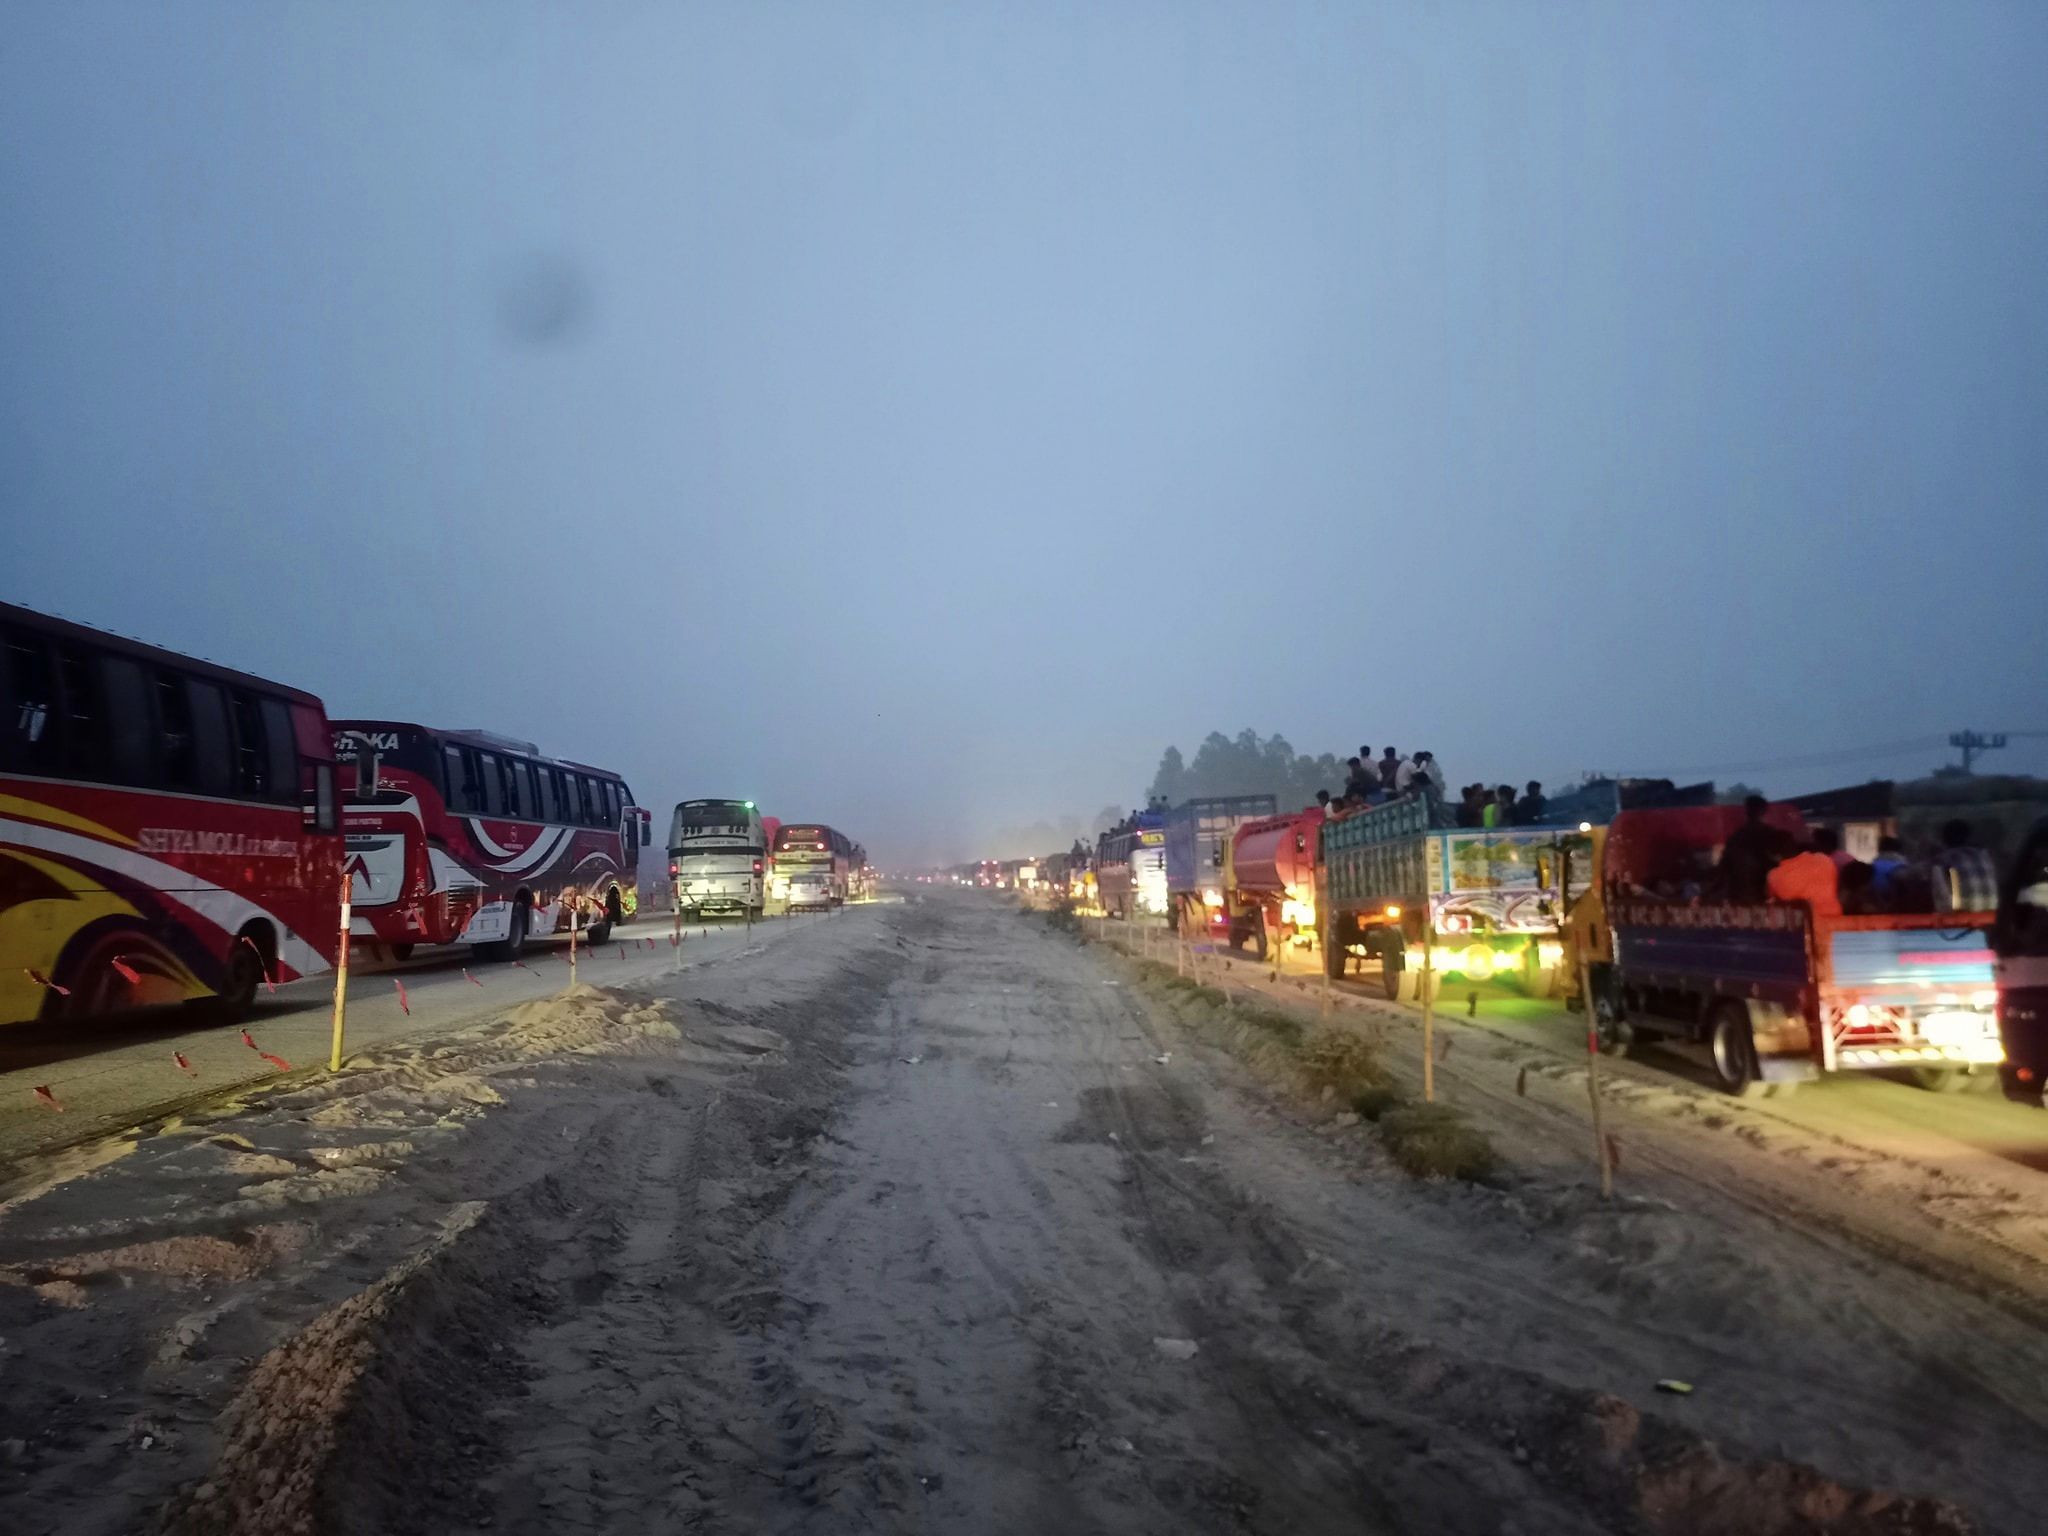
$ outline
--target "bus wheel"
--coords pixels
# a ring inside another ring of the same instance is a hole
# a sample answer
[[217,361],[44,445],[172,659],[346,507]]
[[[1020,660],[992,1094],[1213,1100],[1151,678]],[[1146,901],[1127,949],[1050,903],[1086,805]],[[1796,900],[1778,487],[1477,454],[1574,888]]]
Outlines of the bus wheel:
[[1250,934],[1254,941],[1253,954],[1255,959],[1263,962],[1267,957],[1269,947],[1265,921],[1262,914],[1257,920]]
[[524,901],[515,901],[508,921],[508,935],[506,939],[473,946],[473,952],[480,960],[511,962],[520,959],[526,947],[530,924],[530,909]]
[[1731,1001],[1720,1004],[1713,1015],[1710,1037],[1711,1057],[1717,1081],[1724,1090],[1738,1097],[1751,1098],[1762,1096],[1765,1086],[1759,1075],[1747,1010],[1741,1003]]
[[244,934],[237,937],[228,960],[226,978],[219,996],[220,1006],[228,1021],[233,1022],[245,1016],[253,1005],[258,987],[265,980],[266,962],[253,935]]
[[611,891],[604,898],[604,920],[590,924],[590,943],[603,944],[609,940],[615,927],[626,921],[618,913],[618,893]]
[[415,951],[415,943],[405,942],[388,945],[389,955],[393,961],[402,963],[410,959]]

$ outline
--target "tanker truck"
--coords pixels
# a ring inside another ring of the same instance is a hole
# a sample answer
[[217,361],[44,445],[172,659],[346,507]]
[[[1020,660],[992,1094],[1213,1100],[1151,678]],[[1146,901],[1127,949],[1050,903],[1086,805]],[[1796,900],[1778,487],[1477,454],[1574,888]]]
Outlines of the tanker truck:
[[1188,937],[1226,938],[1232,924],[1225,900],[1225,873],[1234,834],[1245,823],[1275,814],[1276,800],[1271,794],[1193,798],[1166,812],[1164,853],[1169,925]]
[[1286,815],[1264,817],[1239,826],[1231,840],[1224,870],[1224,898],[1231,948],[1241,948],[1249,941],[1262,960],[1270,947],[1316,931],[1316,878],[1320,832],[1326,817],[1320,806]]

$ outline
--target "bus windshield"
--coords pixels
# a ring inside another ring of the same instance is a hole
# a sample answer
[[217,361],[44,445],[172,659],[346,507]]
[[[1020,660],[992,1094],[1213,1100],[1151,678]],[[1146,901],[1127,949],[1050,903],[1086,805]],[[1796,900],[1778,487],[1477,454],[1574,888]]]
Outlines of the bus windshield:
[[725,837],[750,834],[753,830],[754,809],[745,802],[723,801],[685,802],[677,808],[674,831],[678,839],[715,835]]

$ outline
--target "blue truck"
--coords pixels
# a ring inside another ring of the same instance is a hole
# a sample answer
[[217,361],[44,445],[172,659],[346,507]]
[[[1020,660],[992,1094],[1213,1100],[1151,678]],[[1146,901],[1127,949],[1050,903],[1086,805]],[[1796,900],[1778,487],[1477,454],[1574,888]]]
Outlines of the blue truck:
[[1231,921],[1225,898],[1226,855],[1238,827],[1275,814],[1277,800],[1270,794],[1194,797],[1167,811],[1165,822],[1165,876],[1168,924],[1187,936],[1228,937]]

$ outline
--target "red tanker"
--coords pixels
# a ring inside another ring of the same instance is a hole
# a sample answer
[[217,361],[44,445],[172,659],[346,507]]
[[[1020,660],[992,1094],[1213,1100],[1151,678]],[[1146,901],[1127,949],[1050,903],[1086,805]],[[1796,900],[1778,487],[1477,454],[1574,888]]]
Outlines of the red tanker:
[[1247,822],[1236,830],[1225,867],[1225,904],[1231,918],[1230,937],[1233,948],[1251,939],[1262,958],[1270,942],[1283,942],[1295,933],[1314,931],[1315,872],[1324,811],[1317,806],[1299,812]]

